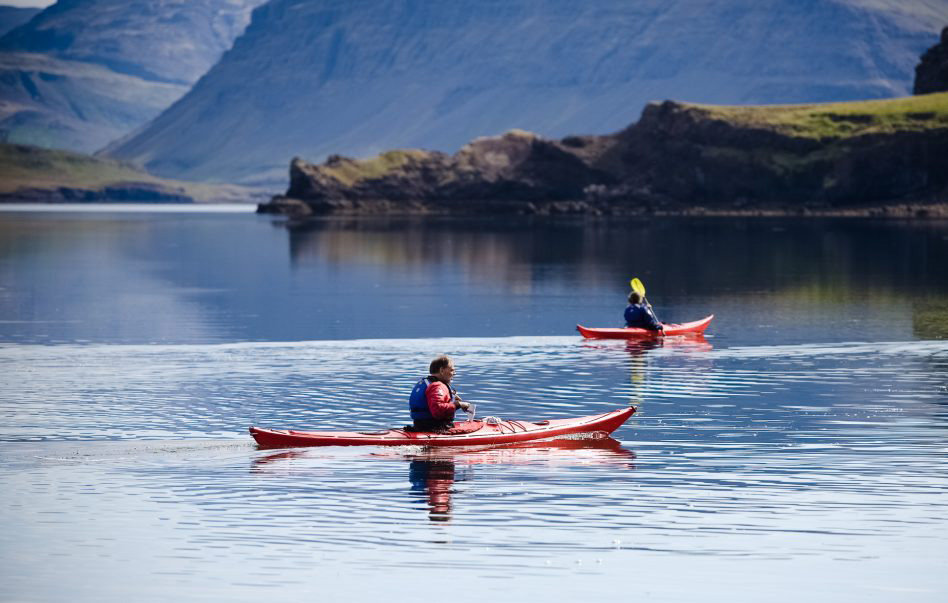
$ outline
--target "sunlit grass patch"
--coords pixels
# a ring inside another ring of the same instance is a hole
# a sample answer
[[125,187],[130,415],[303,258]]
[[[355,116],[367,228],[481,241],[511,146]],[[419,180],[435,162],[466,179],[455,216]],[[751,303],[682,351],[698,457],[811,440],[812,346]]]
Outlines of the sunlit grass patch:
[[372,158],[361,160],[352,160],[342,159],[334,161],[330,160],[322,167],[322,171],[346,186],[351,186],[360,181],[377,179],[413,160],[419,160],[429,156],[425,151],[415,150],[392,150]]
[[693,105],[713,118],[730,122],[737,126],[770,129],[786,135],[813,139],[842,138],[879,133],[893,133],[901,131],[918,131],[948,127],[948,92],[893,99],[819,104],[741,107],[702,105]]

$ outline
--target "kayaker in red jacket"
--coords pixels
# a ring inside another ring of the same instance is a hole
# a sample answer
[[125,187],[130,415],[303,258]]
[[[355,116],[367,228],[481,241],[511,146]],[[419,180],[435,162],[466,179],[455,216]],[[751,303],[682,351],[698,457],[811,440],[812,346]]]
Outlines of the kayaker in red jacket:
[[457,409],[467,410],[470,405],[461,399],[459,395],[450,387],[450,383],[456,372],[453,361],[447,356],[443,355],[432,360],[429,367],[429,376],[418,381],[412,391],[409,401],[409,405],[415,429],[421,431],[437,431],[449,428],[453,425],[454,416]]

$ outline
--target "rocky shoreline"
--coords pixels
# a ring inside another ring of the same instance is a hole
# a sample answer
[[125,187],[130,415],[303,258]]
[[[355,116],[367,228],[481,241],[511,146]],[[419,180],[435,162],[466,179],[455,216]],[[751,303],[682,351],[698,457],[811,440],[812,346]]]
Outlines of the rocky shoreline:
[[724,209],[701,206],[685,206],[675,209],[623,208],[607,204],[589,203],[585,201],[560,201],[544,203],[507,201],[501,202],[473,201],[456,206],[395,203],[387,200],[368,200],[310,205],[291,198],[276,196],[268,202],[259,204],[256,213],[280,215],[298,219],[326,216],[354,217],[373,216],[399,217],[420,216],[579,216],[602,217],[716,217],[761,218],[778,217],[824,218],[834,217],[906,219],[948,219],[948,203],[881,205],[840,208],[796,207],[766,207],[750,209]]

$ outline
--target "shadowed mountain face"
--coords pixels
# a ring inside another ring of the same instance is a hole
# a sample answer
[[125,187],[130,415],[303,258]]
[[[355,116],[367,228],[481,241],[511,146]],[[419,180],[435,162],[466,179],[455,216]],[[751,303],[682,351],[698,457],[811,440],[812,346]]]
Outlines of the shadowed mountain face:
[[296,154],[315,161],[333,153],[365,157],[387,149],[410,147],[454,151],[473,138],[521,127],[547,137],[615,131],[634,120],[648,100],[667,98],[709,103],[785,103],[891,97],[909,93],[917,56],[937,38],[937,26],[948,19],[948,3],[884,0],[688,0],[681,2],[605,0],[581,2],[562,0],[495,0],[444,2],[365,0],[341,3],[318,0],[274,0],[255,12],[252,24],[229,52],[185,97],[138,134],[106,151],[111,155],[139,162],[158,173],[192,178],[284,182],[287,162]]
[[215,63],[248,23],[251,9],[264,0],[61,0],[0,39],[0,138],[7,141],[92,152],[145,123],[178,98]]
[[0,36],[30,20],[34,16],[41,11],[40,9],[32,8],[24,8],[12,6],[0,6]]

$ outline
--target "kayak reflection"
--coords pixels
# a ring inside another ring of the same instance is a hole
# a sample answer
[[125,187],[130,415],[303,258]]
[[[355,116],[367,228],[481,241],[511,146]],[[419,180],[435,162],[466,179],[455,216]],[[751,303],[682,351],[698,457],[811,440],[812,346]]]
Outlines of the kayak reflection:
[[476,450],[452,449],[431,449],[419,454],[402,455],[409,460],[409,471],[410,493],[423,499],[431,522],[447,522],[451,520],[452,497],[456,492],[455,483],[473,479],[475,465],[492,465],[509,464],[548,463],[573,466],[578,465],[609,464],[633,470],[635,454],[613,438],[599,439],[556,440],[543,442],[529,442]]
[[[472,480],[477,466],[494,465],[527,465],[567,467],[609,465],[620,469],[635,470],[635,453],[623,446],[621,442],[609,437],[597,439],[567,439],[520,443],[486,447],[451,448],[391,447],[378,447],[356,457],[384,460],[407,460],[409,464],[410,495],[420,501],[431,522],[449,522],[454,506],[453,499],[457,493],[456,484]],[[299,477],[300,473],[308,472],[318,461],[321,470],[327,469],[327,462],[340,452],[324,448],[306,448],[280,451],[254,458],[250,470],[252,474]],[[346,449],[344,458],[351,459],[350,452]]]

